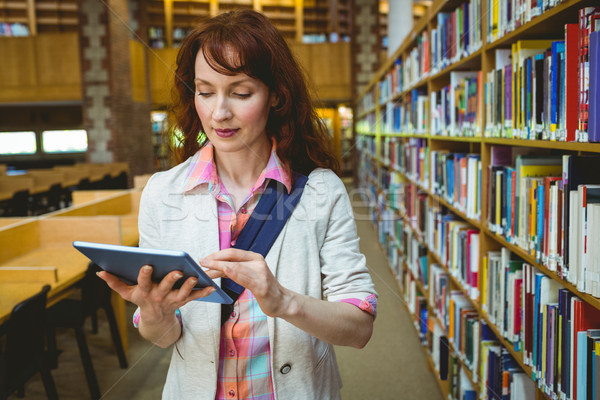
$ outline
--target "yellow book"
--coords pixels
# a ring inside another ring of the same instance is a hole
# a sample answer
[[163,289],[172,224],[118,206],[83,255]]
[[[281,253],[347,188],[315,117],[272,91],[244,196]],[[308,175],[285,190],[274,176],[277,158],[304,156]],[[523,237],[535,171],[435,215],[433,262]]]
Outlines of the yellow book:
[[517,62],[518,59],[517,54],[517,46],[514,42],[511,47],[512,74],[511,106],[512,116],[512,124],[513,132],[517,128],[518,114],[519,106],[518,108],[519,94],[519,87],[517,80],[518,75]]
[[449,340],[453,339],[454,335],[453,336],[454,330],[454,302],[450,297],[449,304],[449,309],[448,338]]
[[519,243],[525,248],[529,248],[529,240],[528,236],[530,231],[530,209],[528,208],[530,204],[530,193],[524,185],[523,178],[528,177],[562,176],[562,165],[519,165],[517,160],[517,173],[519,178],[516,183],[518,186],[516,191],[519,195],[519,204],[516,205],[519,211],[518,237],[520,242],[527,242],[525,243]]
[[499,24],[499,0],[493,0],[492,3],[492,30],[493,40],[497,39],[498,30]]
[[482,305],[486,305],[487,298],[486,294],[487,286],[487,266],[488,260],[486,255],[482,260],[481,269],[480,291],[480,297],[481,303]]

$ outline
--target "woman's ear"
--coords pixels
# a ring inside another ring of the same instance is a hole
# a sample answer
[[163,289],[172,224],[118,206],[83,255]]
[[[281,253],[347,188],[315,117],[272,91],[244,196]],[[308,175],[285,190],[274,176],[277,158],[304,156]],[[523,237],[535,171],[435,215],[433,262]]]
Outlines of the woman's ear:
[[275,92],[271,92],[270,95],[270,102],[271,108],[275,108],[279,103],[279,97]]

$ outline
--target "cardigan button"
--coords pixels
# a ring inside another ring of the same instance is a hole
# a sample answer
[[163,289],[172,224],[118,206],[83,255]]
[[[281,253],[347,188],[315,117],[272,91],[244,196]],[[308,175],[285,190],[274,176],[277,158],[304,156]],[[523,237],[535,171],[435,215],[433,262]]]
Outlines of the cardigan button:
[[291,366],[289,364],[285,364],[285,365],[281,367],[280,371],[282,374],[286,374],[290,372],[291,370]]

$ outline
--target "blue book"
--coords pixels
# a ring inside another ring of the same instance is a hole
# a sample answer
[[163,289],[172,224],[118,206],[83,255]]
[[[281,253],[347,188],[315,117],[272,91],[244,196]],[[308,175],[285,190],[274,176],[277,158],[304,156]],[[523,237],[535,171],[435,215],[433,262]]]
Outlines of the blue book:
[[447,187],[446,196],[448,201],[452,202],[454,195],[454,155],[449,154],[446,160],[446,179]]
[[544,219],[544,203],[545,205],[544,196],[544,185],[537,185],[537,219],[536,226],[537,230],[536,235],[536,259],[539,263],[541,256],[541,254],[543,239],[544,226],[546,222]]
[[559,53],[565,53],[565,41],[552,41],[551,51],[552,55],[551,64],[552,71],[551,72],[551,78],[552,82],[551,91],[551,109],[550,113],[551,121],[551,128],[553,132],[558,122],[558,102],[560,98],[559,87],[560,84],[559,79],[559,60],[560,56]]
[[533,380],[536,381],[536,373],[538,366],[538,353],[539,339],[541,335],[537,332],[541,332],[540,317],[540,300],[541,292],[540,294],[541,281],[545,278],[543,274],[539,272],[535,274],[535,290],[533,316],[534,314],[533,329],[533,341],[532,356],[533,376]]
[[587,331],[578,331],[577,334],[577,396],[578,399],[587,399],[587,373],[582,371],[587,371]]
[[535,139],[534,130],[532,129],[531,118],[532,94],[532,57],[525,58],[525,71],[526,75],[525,82],[525,121],[525,128],[527,131],[527,138],[531,140]]

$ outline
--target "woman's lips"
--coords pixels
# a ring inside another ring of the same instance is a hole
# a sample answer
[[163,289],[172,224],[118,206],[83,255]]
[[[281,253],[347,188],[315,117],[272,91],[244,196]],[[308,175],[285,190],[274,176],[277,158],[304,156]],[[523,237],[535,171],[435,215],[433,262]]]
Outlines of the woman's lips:
[[225,138],[227,138],[232,136],[240,129],[215,129],[216,134],[220,137]]

